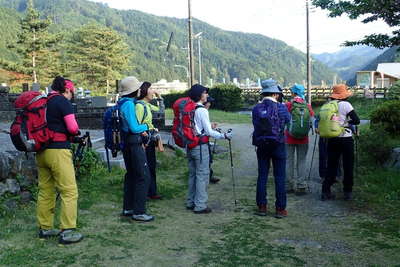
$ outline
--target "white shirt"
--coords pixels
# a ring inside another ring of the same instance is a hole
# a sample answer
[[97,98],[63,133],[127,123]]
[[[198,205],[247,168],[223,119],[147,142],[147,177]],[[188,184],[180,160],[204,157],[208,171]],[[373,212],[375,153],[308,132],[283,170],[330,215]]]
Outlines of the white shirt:
[[[339,101],[338,104],[339,122],[342,127],[348,127],[349,125],[347,115],[348,114],[352,111],[354,110],[354,109],[350,103],[346,101]],[[338,137],[350,137],[352,136],[352,132],[351,129],[347,128],[345,128],[345,131]]]
[[209,118],[209,113],[208,111],[200,101],[196,104],[203,107],[201,107],[196,109],[194,117],[195,127],[197,134],[201,134],[212,137],[216,139],[224,139],[225,137],[223,133],[219,133],[219,132],[212,129],[211,124]]

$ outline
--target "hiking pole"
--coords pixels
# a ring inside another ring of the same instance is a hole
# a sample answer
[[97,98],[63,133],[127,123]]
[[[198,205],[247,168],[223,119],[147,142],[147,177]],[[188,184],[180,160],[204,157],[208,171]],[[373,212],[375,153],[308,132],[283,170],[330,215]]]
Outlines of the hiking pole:
[[[232,140],[228,139],[230,155],[231,170],[232,180],[233,192],[235,207],[237,206],[236,193],[235,185],[234,172],[233,159],[232,152],[231,141]],[[232,132],[232,129],[230,129],[226,132],[228,133]]]
[[360,131],[359,133],[359,127],[357,126],[355,126],[355,177],[358,178],[358,160],[359,162],[358,153],[358,145]]
[[105,146],[106,157],[108,170],[111,174],[111,169],[109,156],[109,152],[107,147]]
[[313,163],[315,153],[317,141],[319,137],[319,135],[316,135],[315,138],[314,142],[314,146],[312,154],[311,162],[310,167],[308,178],[308,182],[310,180],[311,176],[311,174]]

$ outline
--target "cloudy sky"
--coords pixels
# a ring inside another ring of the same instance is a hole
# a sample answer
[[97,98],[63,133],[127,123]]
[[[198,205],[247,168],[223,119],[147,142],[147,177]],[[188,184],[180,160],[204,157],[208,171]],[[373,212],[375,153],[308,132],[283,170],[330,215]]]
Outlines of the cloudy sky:
[[[306,33],[305,0],[192,0],[192,15],[197,18],[217,27],[228,30],[257,33],[281,40],[303,51],[306,51]],[[341,43],[346,40],[356,40],[368,34],[378,32],[386,33],[390,31],[384,22],[377,22],[366,24],[350,20],[345,16],[338,18],[328,18],[326,12],[315,8],[310,15],[311,53],[333,52],[339,50]],[[107,3],[109,7],[120,9],[133,9],[157,15],[181,18],[187,17],[187,0],[91,0],[91,1]]]

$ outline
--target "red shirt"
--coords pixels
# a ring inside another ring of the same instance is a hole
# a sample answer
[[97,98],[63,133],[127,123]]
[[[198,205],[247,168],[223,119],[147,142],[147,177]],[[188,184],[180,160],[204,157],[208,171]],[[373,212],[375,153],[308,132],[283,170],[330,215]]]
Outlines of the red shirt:
[[[285,131],[286,140],[286,144],[307,144],[309,143],[309,139],[308,136],[300,139],[295,138],[289,134],[288,130]],[[304,100],[301,98],[296,96],[292,101],[300,103],[304,103]],[[310,113],[310,117],[314,117],[315,114],[313,110],[312,109],[311,105],[307,104]],[[292,102],[287,102],[285,103],[287,107],[289,112],[291,112],[292,106]]]

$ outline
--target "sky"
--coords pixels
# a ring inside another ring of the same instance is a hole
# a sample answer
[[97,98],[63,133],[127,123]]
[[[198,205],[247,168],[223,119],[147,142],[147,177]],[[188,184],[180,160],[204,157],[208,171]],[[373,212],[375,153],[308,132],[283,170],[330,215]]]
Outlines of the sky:
[[[253,33],[259,33],[269,37],[281,40],[294,47],[304,52],[306,51],[306,15],[305,0],[192,0],[192,16],[224,30],[239,31]],[[334,52],[341,49],[341,44],[346,40],[357,40],[368,34],[375,33],[388,33],[391,29],[383,22],[375,22],[364,24],[359,21],[351,20],[344,15],[338,18],[329,18],[326,11],[314,7],[310,14],[310,53]],[[188,17],[188,0],[91,0],[90,1],[106,3],[110,8],[125,9],[133,9],[161,16],[184,18]],[[206,38],[206,33],[203,33],[203,38]]]

